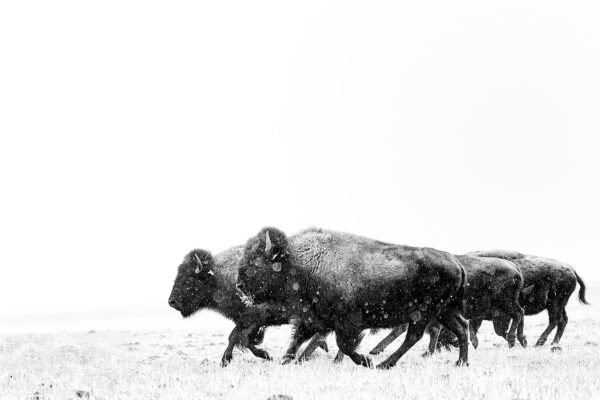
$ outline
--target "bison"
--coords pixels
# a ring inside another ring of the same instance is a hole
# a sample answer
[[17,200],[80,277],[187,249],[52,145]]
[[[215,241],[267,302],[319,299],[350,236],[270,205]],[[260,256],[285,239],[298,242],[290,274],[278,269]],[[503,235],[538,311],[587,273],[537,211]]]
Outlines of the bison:
[[[552,344],[558,344],[565,330],[568,320],[565,307],[578,282],[580,286],[579,301],[583,304],[589,304],[585,298],[585,283],[571,266],[559,261],[520,253],[515,251],[497,250],[471,252],[471,255],[486,257],[495,257],[513,262],[521,271],[524,278],[524,283],[519,300],[524,309],[525,315],[535,315],[547,309],[549,320],[549,324],[537,341],[536,346],[543,345],[554,328],[558,327]],[[497,334],[502,335],[509,323],[509,318],[504,312],[493,317],[494,328]],[[528,344],[523,331],[523,322],[517,329],[517,338],[524,347]],[[471,321],[472,329],[475,335],[483,320],[478,318]]]
[[[518,299],[523,283],[523,278],[520,272],[512,262],[496,258],[478,257],[467,255],[455,256],[465,269],[467,276],[467,284],[465,292],[465,303],[464,318],[469,319],[490,319],[500,313],[507,316],[512,321],[509,332],[504,331],[503,335],[511,348],[515,343],[515,333],[523,317],[524,310],[519,304]],[[456,344],[452,334],[446,330],[441,328],[438,322],[431,322],[427,329],[430,339],[428,350],[424,355],[429,355],[443,347],[448,348]],[[380,353],[404,332],[408,329],[408,324],[404,324],[395,328],[376,346],[369,353],[375,355]],[[474,347],[478,347],[478,340],[469,323],[471,341]],[[301,356],[306,357],[305,353],[313,350],[316,344],[311,343]],[[339,360],[344,356],[339,353],[335,360]]]
[[[478,340],[472,324],[472,320],[486,319],[490,320],[496,315],[503,314],[509,318],[505,328],[510,324],[510,330],[504,329],[500,335],[507,339],[510,347],[514,346],[517,329],[520,325],[523,318],[524,312],[518,301],[519,295],[523,285],[523,277],[521,273],[513,263],[502,259],[462,255],[456,257],[463,266],[467,274],[467,287],[465,293],[465,306],[464,317],[470,321],[469,326],[470,338],[474,348],[478,348]],[[374,354],[380,354],[386,347],[406,330],[406,324],[395,328],[369,353]],[[436,323],[429,328],[431,340],[428,353],[432,352],[441,345],[448,347],[454,344],[451,337],[442,331],[440,342],[436,347],[435,338]]]
[[461,316],[466,283],[465,269],[451,254],[430,248],[420,248],[390,244],[351,234],[312,228],[289,237],[276,228],[265,228],[247,242],[238,275],[238,287],[252,299],[253,303],[283,303],[297,319],[294,340],[287,351],[293,353],[301,343],[317,333],[325,334],[334,330],[339,349],[358,365],[372,366],[370,357],[358,353],[356,349],[362,338],[362,331],[369,328],[391,328],[409,322],[408,332],[401,347],[376,367],[389,369],[420,339],[429,323],[435,319],[457,336],[460,349],[457,365],[468,365],[467,321]]
[[[271,305],[258,309],[247,306],[240,297],[236,287],[238,265],[242,258],[243,252],[243,246],[237,246],[229,249],[213,257],[209,251],[198,249],[194,250],[187,254],[180,266],[168,301],[169,305],[179,311],[185,319],[201,309],[210,309],[237,323],[229,336],[229,343],[222,357],[221,363],[224,367],[231,361],[233,349],[236,345],[247,348],[256,356],[268,360],[272,359],[267,352],[256,347],[262,342],[266,326],[287,324],[289,320],[286,313],[281,310],[275,305]],[[320,337],[315,343],[326,350],[326,342]]]

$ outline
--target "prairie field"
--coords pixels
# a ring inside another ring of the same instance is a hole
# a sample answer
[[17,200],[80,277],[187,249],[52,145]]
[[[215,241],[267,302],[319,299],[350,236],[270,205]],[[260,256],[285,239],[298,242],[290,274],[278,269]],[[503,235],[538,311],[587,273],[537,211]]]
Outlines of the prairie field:
[[[457,351],[443,352],[427,359],[421,357],[428,340],[427,335],[403,357],[395,368],[387,371],[374,370],[356,366],[347,357],[341,364],[333,364],[332,360],[337,350],[333,334],[328,339],[329,355],[318,348],[312,359],[302,364],[280,365],[279,361],[287,344],[290,333],[290,326],[270,328],[261,347],[267,349],[275,360],[271,362],[257,359],[248,352],[235,350],[233,363],[222,369],[219,364],[232,323],[224,323],[199,330],[204,318],[199,317],[188,320],[189,330],[60,332],[47,334],[13,334],[0,336],[0,399],[200,399],[360,399],[364,398],[439,399],[579,399],[600,398],[600,290],[588,290],[588,299],[593,306],[581,306],[573,295],[568,310],[570,319],[559,348],[551,349],[550,341],[541,348],[507,348],[505,341],[494,334],[490,322],[484,322],[480,332],[480,347],[476,350],[470,347],[470,367],[454,367]],[[525,331],[532,345],[546,326],[547,317],[545,313],[526,318]],[[367,353],[388,331],[382,331],[375,335],[367,335],[360,350]],[[373,358],[378,363],[399,346],[402,336],[382,354]]]

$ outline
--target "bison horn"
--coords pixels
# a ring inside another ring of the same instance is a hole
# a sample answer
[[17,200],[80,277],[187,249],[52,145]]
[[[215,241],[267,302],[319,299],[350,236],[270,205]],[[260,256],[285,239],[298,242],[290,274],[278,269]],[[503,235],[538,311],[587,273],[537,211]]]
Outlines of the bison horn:
[[202,266],[202,262],[198,255],[195,252],[194,254],[195,258],[197,263],[201,266]]
[[266,231],[265,239],[266,241],[265,251],[268,255],[269,254],[272,248],[272,245],[269,234],[269,231]]

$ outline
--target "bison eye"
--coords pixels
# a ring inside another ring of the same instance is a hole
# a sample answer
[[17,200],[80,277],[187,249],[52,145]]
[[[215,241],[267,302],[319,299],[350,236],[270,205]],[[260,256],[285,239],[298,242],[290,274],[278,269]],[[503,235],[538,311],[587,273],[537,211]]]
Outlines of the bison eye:
[[272,256],[271,261],[272,262],[280,261],[285,259],[285,255],[281,253],[277,252],[279,253],[276,253]]

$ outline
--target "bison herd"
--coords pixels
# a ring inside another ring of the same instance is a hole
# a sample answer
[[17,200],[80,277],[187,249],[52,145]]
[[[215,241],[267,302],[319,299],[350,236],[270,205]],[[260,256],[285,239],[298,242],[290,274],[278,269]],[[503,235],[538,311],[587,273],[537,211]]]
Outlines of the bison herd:
[[288,237],[281,231],[272,227],[263,229],[244,245],[231,248],[214,256],[206,250],[194,250],[186,255],[179,268],[168,303],[186,318],[202,309],[211,309],[236,322],[221,362],[224,367],[231,361],[235,345],[248,349],[257,357],[271,359],[266,351],[257,347],[263,340],[266,327],[293,324],[293,336],[284,357],[284,363],[294,360],[301,345],[310,341],[298,360],[305,360],[318,346],[327,351],[326,336],[334,331],[339,350],[336,361],[348,355],[356,364],[372,367],[371,358],[356,351],[365,332],[387,328],[393,331],[370,352],[377,355],[406,330],[406,335],[402,345],[376,368],[391,368],[427,332],[429,336],[428,356],[443,347],[459,349],[457,365],[468,365],[468,338],[474,347],[478,347],[477,332],[483,320],[492,320],[496,334],[504,338],[511,348],[517,340],[524,348],[528,343],[524,333],[524,317],[547,310],[550,322],[535,344],[542,346],[553,329],[557,328],[552,344],[560,342],[568,321],[565,306],[579,282],[579,301],[586,305],[584,282],[570,265],[554,260],[503,250],[473,252],[465,255],[454,255],[440,250],[391,244],[347,233],[311,228]]

